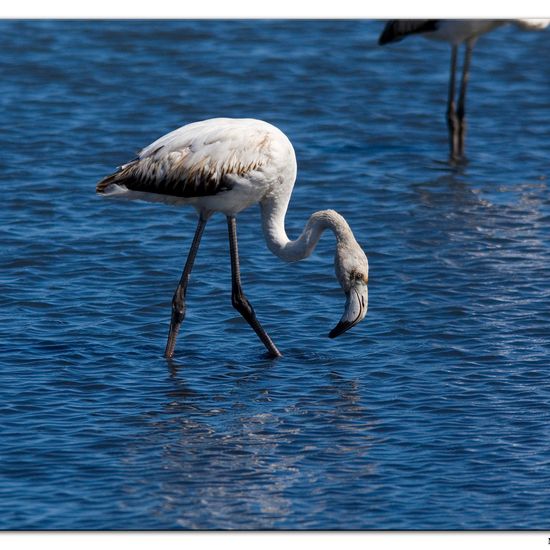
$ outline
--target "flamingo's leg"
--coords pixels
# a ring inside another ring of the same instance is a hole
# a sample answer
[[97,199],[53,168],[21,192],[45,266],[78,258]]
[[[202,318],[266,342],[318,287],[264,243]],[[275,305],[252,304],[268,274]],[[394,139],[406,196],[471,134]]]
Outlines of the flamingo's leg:
[[272,341],[256,317],[254,310],[252,306],[244,294],[241,283],[236,226],[236,220],[234,216],[227,216],[231,261],[232,283],[232,304],[254,330],[272,357],[279,357],[282,355]]
[[458,46],[454,45],[452,47],[451,56],[450,75],[447,108],[446,114],[449,136],[449,141],[451,160],[458,160],[459,139],[458,137],[459,127],[459,123],[455,107],[455,86],[456,64]]
[[175,291],[172,301],[172,311],[171,320],[168,338],[164,354],[167,359],[173,357],[177,336],[182,322],[185,316],[185,297],[188,284],[189,278],[199,246],[202,235],[208,219],[208,216],[200,214],[197,226],[184,268],[178,285]]
[[458,148],[458,155],[462,158],[464,155],[464,145],[466,129],[465,106],[466,91],[469,79],[469,72],[472,54],[473,44],[471,43],[467,43],[464,59],[461,85],[458,103],[457,113],[459,125]]

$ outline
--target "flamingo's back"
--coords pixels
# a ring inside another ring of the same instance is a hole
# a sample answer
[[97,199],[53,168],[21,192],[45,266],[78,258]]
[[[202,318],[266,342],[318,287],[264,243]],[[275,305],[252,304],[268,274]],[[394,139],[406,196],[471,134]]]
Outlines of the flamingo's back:
[[101,180],[97,185],[96,191],[101,194],[118,194],[126,190],[187,198],[211,196],[232,189],[234,176],[243,176],[261,169],[270,162],[273,138],[283,134],[270,124],[254,119],[238,119],[218,118],[189,124],[165,135],[140,151],[137,158],[122,166],[114,173]]

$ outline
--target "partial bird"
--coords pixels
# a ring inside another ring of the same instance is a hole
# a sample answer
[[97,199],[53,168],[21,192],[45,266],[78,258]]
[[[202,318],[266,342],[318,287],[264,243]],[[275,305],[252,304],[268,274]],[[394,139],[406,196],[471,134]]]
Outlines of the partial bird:
[[[435,19],[431,20],[392,20],[387,23],[377,42],[381,45],[399,41],[409,35],[418,34],[430,38],[447,41],[451,44],[451,52],[450,75],[446,116],[449,135],[450,157],[453,162],[463,160],[466,125],[465,116],[465,102],[473,47],[480,36],[508,23],[513,23],[520,28],[528,30],[542,30],[550,24],[550,19],[481,20],[472,19],[462,20],[454,20]],[[460,88],[457,106],[455,102],[455,84],[458,47],[465,42],[465,51]]]
[[347,296],[344,314],[328,336],[337,337],[361,321],[368,311],[368,260],[345,219],[333,210],[318,211],[311,215],[298,239],[291,241],[285,231],[285,218],[297,172],[296,158],[292,144],[283,132],[269,123],[254,119],[215,118],[185,125],[165,135],[140,151],[137,158],[119,167],[116,172],[97,183],[96,193],[107,196],[193,206],[198,211],[198,222],[181,278],[173,296],[170,328],[164,354],[168,359],[173,356],[178,333],[185,314],[185,299],[189,278],[206,224],[213,213],[220,212],[226,216],[230,249],[232,281],[232,304],[254,330],[271,356],[278,358],[281,354],[258,320],[252,306],[244,294],[241,282],[237,237],[236,215],[244,209],[258,203],[261,209],[263,233],[268,247],[278,257],[288,262],[299,261],[312,253],[324,230],[330,229],[336,237],[335,268],[336,277]]

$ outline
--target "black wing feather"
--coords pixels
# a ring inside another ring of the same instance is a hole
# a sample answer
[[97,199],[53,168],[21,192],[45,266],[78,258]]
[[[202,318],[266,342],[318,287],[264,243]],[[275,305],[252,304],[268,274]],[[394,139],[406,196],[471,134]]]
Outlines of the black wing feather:
[[430,32],[437,30],[439,20],[435,19],[427,20],[422,20],[390,20],[386,25],[378,40],[378,44],[383,45],[388,43],[400,41],[408,35]]
[[119,168],[115,173],[104,178],[97,184],[96,192],[103,195],[110,185],[116,184],[125,187],[129,190],[188,198],[207,196],[215,195],[232,187],[230,179],[223,175],[216,177],[206,171],[202,171],[192,174],[183,173],[176,170],[168,174],[163,174],[161,165],[152,161],[149,166],[145,164],[150,159],[137,159]]

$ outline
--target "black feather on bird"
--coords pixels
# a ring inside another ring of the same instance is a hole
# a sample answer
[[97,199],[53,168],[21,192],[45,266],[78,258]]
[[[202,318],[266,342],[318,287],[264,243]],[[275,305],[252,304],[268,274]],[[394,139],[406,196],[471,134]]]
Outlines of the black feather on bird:
[[387,23],[379,38],[378,44],[383,45],[388,43],[400,41],[408,35],[430,32],[437,30],[439,20],[435,19],[425,20],[392,20]]

